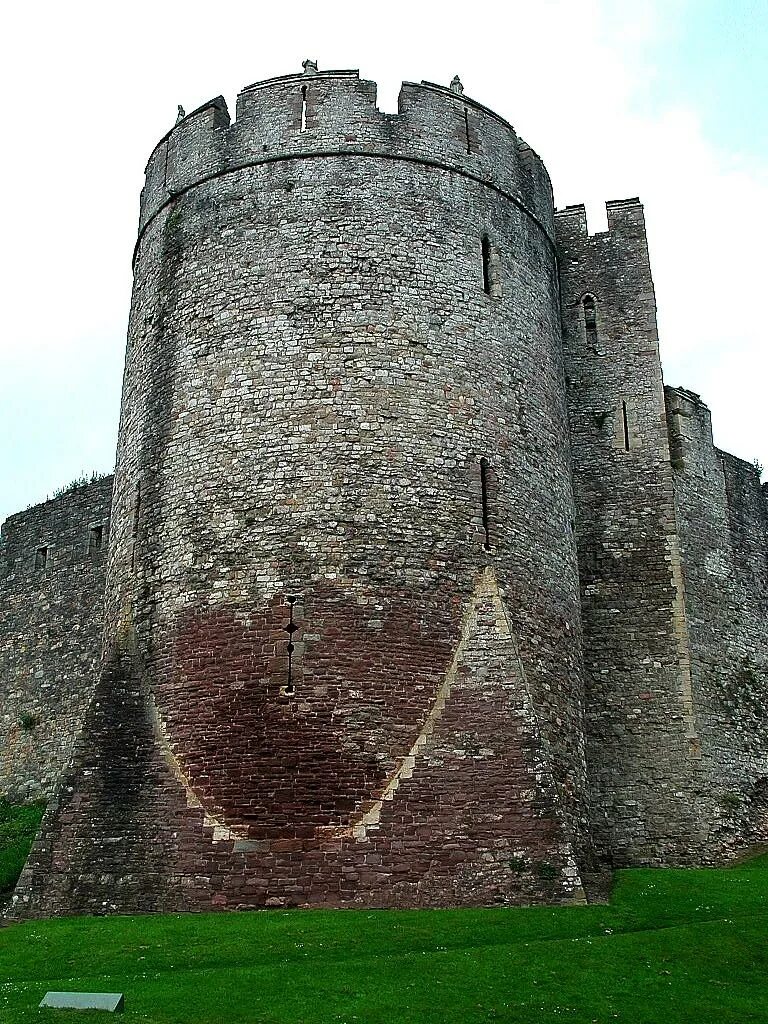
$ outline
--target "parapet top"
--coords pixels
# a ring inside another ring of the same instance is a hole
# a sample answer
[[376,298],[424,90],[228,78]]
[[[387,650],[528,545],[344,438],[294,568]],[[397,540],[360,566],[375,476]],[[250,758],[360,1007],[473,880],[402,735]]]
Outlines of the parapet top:
[[[359,69],[343,69],[319,70],[317,61],[306,60],[302,62],[302,71],[258,81],[242,88],[240,95],[272,86],[276,84],[305,83],[306,78],[329,79],[351,79],[373,87],[374,99],[376,91],[376,83],[360,79]],[[464,86],[459,76],[455,75],[448,86],[424,80],[419,83],[408,81],[402,83],[403,88],[424,88],[461,98],[462,102],[476,109],[481,110],[505,126],[514,134],[514,128],[509,122],[494,111],[475,100],[465,95]],[[398,114],[388,116],[397,116],[403,113],[402,91],[401,91]]]
[[305,156],[361,154],[417,162],[456,171],[502,192],[524,209],[553,238],[551,182],[541,161],[504,118],[463,94],[463,86],[457,75],[448,86],[425,81],[402,83],[397,114],[382,113],[376,105],[376,83],[360,78],[358,70],[319,70],[316,60],[304,60],[301,72],[256,82],[242,90],[237,99],[236,119],[232,123],[225,102],[221,96],[183,116],[158,145],[147,166],[147,179],[142,198],[142,229],[161,207],[196,184],[243,167]]
[[589,233],[585,204],[573,204],[554,211],[555,220],[558,236],[589,238],[597,238],[628,226],[644,228],[644,219],[643,206],[637,196],[619,200],[609,200],[605,202],[608,227],[608,232]]
[[699,405],[707,407],[705,403],[699,394],[682,387],[674,387],[669,385],[665,385],[665,393],[676,396],[695,405]]

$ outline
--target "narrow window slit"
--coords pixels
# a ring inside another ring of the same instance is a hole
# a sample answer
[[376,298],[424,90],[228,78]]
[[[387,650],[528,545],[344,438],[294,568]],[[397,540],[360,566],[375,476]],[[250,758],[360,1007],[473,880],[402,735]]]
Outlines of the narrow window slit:
[[492,289],[491,272],[491,259],[490,242],[487,234],[482,236],[482,260],[483,282],[483,286],[485,294],[491,294]]
[[294,620],[294,606],[299,598],[290,595],[287,599],[289,607],[289,621],[285,627],[285,630],[288,634],[287,653],[288,657],[287,678],[286,685],[280,689],[285,696],[293,696],[295,693],[295,685],[293,679],[293,669],[292,660],[295,647],[293,640],[293,635],[299,629]]
[[34,562],[35,569],[41,570],[47,568],[48,556],[48,546],[41,546],[36,549],[35,556],[35,564]]
[[89,539],[88,548],[89,554],[91,554],[102,549],[103,545],[103,525],[98,525],[90,528],[89,533]]
[[301,119],[301,125],[300,130],[302,132],[306,131],[307,99],[307,86],[303,85],[301,90],[302,94]]
[[468,108],[465,105],[464,110],[465,138],[466,140],[466,150],[468,154],[472,153],[469,122]]
[[626,451],[630,451],[630,441],[628,417],[627,405],[626,401],[622,401],[622,419],[623,427],[624,447]]
[[490,522],[489,505],[489,463],[487,458],[483,457],[480,461],[481,494],[482,508],[482,519],[484,535],[483,547],[488,552],[491,548]]
[[583,298],[583,304],[585,327],[587,342],[594,347],[597,343],[597,335],[596,312],[595,302],[592,296],[588,295]]

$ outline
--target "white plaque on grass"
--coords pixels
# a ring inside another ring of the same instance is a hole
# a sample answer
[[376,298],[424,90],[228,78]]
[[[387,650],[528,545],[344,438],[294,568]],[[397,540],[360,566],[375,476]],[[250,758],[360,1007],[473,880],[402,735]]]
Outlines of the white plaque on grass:
[[102,1010],[110,1012],[121,1012],[124,1008],[124,998],[122,993],[55,992],[47,992],[39,1006],[43,1007],[81,1009],[86,1010]]

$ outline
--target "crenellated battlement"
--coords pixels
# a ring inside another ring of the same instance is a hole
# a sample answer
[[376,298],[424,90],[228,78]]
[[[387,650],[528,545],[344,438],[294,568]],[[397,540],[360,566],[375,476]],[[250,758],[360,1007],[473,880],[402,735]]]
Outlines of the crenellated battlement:
[[449,88],[428,82],[402,84],[396,115],[378,110],[376,83],[360,78],[357,70],[317,71],[309,61],[305,73],[281,76],[246,86],[237,97],[235,121],[231,121],[225,100],[218,96],[182,118],[160,141],[149,158],[141,201],[140,234],[162,207],[200,183],[244,168],[278,161],[327,156],[354,156],[418,162],[465,175],[502,192],[523,209],[553,238],[553,209],[551,181],[542,161],[506,120],[465,94],[457,78]]
[[644,235],[645,229],[643,206],[638,197],[633,197],[621,200],[609,200],[605,203],[608,227],[607,231],[597,232],[590,235],[585,205],[581,204],[568,205],[562,209],[555,210],[554,215],[558,239],[574,241],[578,239],[598,240],[609,235],[640,231]]

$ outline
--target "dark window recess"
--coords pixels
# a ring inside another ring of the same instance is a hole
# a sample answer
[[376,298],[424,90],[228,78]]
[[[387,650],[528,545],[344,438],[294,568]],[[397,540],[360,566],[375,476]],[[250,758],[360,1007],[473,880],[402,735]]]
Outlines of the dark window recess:
[[90,528],[89,533],[88,550],[90,555],[101,550],[103,546],[103,525],[98,525]]
[[593,297],[588,295],[583,298],[583,303],[585,326],[587,340],[590,345],[596,345],[597,341],[596,307]]
[[472,153],[470,132],[468,108],[465,105],[464,110],[464,124],[465,130],[466,150],[468,154]]
[[483,531],[484,535],[483,546],[486,551],[491,550],[490,512],[489,508],[491,484],[491,473],[488,459],[484,457],[480,459],[480,471],[481,493]]
[[624,447],[626,451],[630,451],[630,440],[628,416],[627,404],[626,401],[622,401],[622,419],[623,433]]
[[39,570],[47,568],[48,558],[48,546],[41,546],[36,549],[35,556],[34,567]]
[[301,91],[302,95],[301,114],[300,129],[303,133],[306,129],[307,101],[307,85],[303,86]]
[[483,235],[481,244],[482,260],[483,282],[483,286],[485,294],[492,294],[491,262],[491,250],[490,241],[487,235]]

